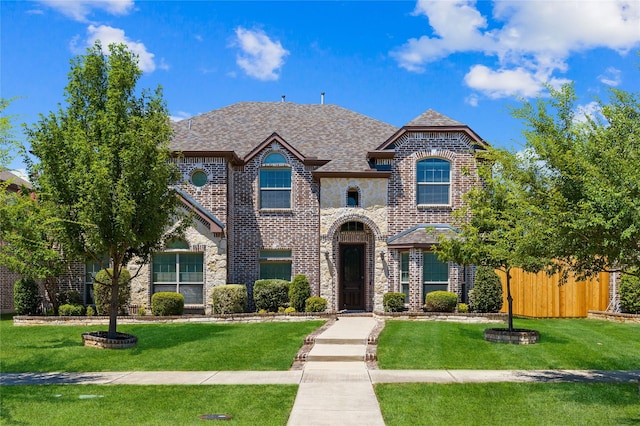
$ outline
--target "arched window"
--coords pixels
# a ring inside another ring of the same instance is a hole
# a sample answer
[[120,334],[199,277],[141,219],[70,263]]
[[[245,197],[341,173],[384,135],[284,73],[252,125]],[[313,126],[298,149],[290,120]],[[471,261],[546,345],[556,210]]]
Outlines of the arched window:
[[291,169],[287,164],[286,159],[282,154],[274,152],[266,156],[264,160],[259,174],[260,184],[260,209],[287,209],[291,208]]
[[442,159],[434,158],[428,158],[417,162],[416,172],[417,190],[417,203],[425,205],[450,205],[450,162]]
[[350,221],[352,222],[347,222],[341,225],[341,232],[364,232],[364,225],[362,222]]

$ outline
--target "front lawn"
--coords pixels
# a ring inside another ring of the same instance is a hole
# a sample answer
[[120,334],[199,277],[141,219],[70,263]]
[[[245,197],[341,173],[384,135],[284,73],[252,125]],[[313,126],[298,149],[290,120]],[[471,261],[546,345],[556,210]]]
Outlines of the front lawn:
[[83,332],[106,329],[106,326],[13,326],[12,319],[3,319],[0,323],[0,372],[66,372],[184,370],[199,371],[234,370],[288,370],[307,335],[322,325],[321,321],[218,324],[202,323],[124,325],[118,326],[118,331],[134,334],[139,338],[137,347],[123,350],[106,350],[83,346],[81,336]]
[[40,386],[2,386],[2,406],[0,417],[0,425],[57,425],[66,426],[72,424],[117,425],[202,425],[208,423],[199,416],[208,414],[227,414],[233,418],[228,423],[240,425],[285,425],[292,407],[298,387],[293,385],[266,386],[262,385],[186,386],[77,385]]
[[419,321],[388,321],[379,338],[378,351],[378,362],[381,369],[579,369],[630,370],[640,369],[640,324],[626,324],[588,319],[550,319],[538,320],[516,319],[513,327],[539,330],[541,338],[539,343],[531,345],[516,345],[487,342],[483,340],[483,329],[490,327],[502,327],[502,325]]
[[531,383],[483,383],[479,384],[379,384],[375,387],[385,422],[388,426],[439,425],[575,425],[623,425],[640,424],[640,397],[637,384],[609,384],[559,383],[553,384]]

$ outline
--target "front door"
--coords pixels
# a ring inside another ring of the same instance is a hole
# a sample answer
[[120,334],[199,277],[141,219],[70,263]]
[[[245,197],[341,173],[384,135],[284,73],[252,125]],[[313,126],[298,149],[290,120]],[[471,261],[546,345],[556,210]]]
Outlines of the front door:
[[341,281],[341,309],[356,310],[364,310],[364,286],[365,282],[364,253],[364,244],[345,244],[340,246],[341,260],[341,269],[340,273]]

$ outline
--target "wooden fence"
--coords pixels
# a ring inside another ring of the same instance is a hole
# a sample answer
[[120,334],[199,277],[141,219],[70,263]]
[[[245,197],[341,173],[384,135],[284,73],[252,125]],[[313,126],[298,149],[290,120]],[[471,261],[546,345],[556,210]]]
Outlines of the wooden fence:
[[[597,276],[587,281],[577,281],[571,277],[561,286],[559,275],[550,276],[543,272],[535,274],[526,272],[520,269],[512,269],[511,274],[511,289],[513,300],[513,314],[531,317],[551,317],[555,318],[586,317],[589,310],[605,311],[609,303],[609,273],[601,273]],[[502,281],[504,302],[502,312],[507,312],[506,287],[506,276],[503,272],[497,271]]]

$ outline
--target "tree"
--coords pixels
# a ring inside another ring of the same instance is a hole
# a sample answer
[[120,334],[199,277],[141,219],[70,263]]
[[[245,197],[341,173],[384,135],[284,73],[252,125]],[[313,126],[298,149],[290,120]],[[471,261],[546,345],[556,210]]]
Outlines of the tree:
[[504,150],[490,149],[479,158],[479,172],[480,182],[464,195],[464,206],[454,212],[454,221],[460,232],[455,237],[439,236],[439,245],[436,249],[439,259],[463,265],[473,265],[488,266],[505,272],[508,310],[508,330],[513,332],[513,317],[511,287],[511,270],[516,267],[533,272],[540,271],[550,265],[550,259],[539,255],[548,235],[537,223],[535,207],[524,203],[521,195],[523,190],[520,184],[528,180],[523,165],[526,159]]
[[[108,338],[116,338],[119,278],[123,269],[135,257],[141,266],[148,261],[151,253],[159,249],[164,238],[172,237],[166,230],[181,217],[178,198],[172,186],[180,178],[169,145],[171,130],[166,106],[159,86],[153,94],[146,90],[136,94],[136,85],[141,74],[136,56],[119,44],[110,45],[106,54],[98,42],[85,53],[72,60],[68,84],[65,89],[66,107],[41,117],[38,123],[27,129],[26,134],[37,162],[29,163],[30,173],[36,177],[34,184],[39,197],[51,202],[60,231],[62,247],[68,255],[92,258],[104,268],[112,267],[110,277],[112,286]],[[102,260],[105,253],[112,265],[106,265]]]
[[58,315],[58,277],[67,270],[68,262],[59,244],[57,229],[57,221],[53,216],[54,210],[49,202],[37,199],[30,188],[23,187],[17,192],[6,191],[5,188],[0,188],[0,242],[0,265],[25,277],[42,281],[49,300],[53,307],[54,314]]
[[11,100],[0,98],[0,171],[6,168],[10,161],[10,153],[12,145],[14,144],[12,132],[13,127],[11,121],[11,117],[4,115],[4,112],[9,105]]
[[598,101],[597,113],[579,120],[576,115],[576,97],[573,85],[568,84],[558,90],[550,89],[551,97],[538,99],[535,103],[525,103],[514,111],[514,117],[522,119],[526,127],[525,135],[527,147],[534,161],[529,165],[530,171],[535,168],[538,173],[530,173],[535,179],[535,185],[530,185],[524,193],[527,202],[535,207],[539,213],[537,218],[543,228],[552,229],[555,237],[549,241],[545,252],[559,260],[558,267],[564,272],[570,271],[583,278],[605,271],[618,271],[636,276],[640,262],[640,149],[640,95],[612,89],[609,102]]

